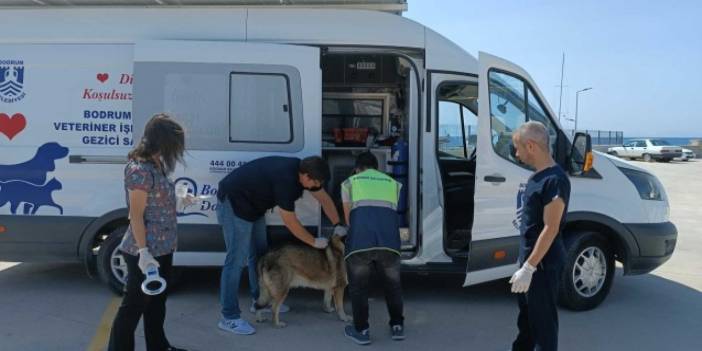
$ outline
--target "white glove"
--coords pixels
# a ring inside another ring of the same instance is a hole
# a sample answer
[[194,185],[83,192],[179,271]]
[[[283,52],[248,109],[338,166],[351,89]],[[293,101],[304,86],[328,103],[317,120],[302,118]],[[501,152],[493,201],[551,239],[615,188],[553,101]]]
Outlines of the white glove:
[[313,246],[314,247],[318,249],[325,249],[328,245],[328,239],[319,237],[316,237]]
[[513,293],[526,293],[529,289],[533,274],[536,270],[536,267],[532,266],[527,262],[525,262],[522,267],[513,274],[509,282],[512,284],[511,291]]
[[337,224],[334,228],[333,235],[335,235],[343,238],[344,237],[346,236],[348,232],[348,228],[347,227],[340,224]]
[[146,275],[147,274],[147,270],[150,265],[155,265],[156,267],[160,267],[159,263],[157,262],[148,250],[149,249],[145,247],[138,250],[139,258],[138,265],[142,273]]
[[193,205],[199,202],[200,200],[199,198],[189,193],[186,196],[182,197],[177,197],[176,199],[177,203],[176,204],[178,211],[182,212],[183,211],[189,206]]

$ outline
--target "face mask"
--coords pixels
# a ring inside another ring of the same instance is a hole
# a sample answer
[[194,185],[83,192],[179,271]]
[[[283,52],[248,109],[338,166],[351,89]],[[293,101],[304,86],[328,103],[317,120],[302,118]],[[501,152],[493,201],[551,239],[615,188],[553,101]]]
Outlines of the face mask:
[[322,188],[322,186],[319,186],[315,187],[307,188],[307,190],[311,192],[315,192],[321,190]]

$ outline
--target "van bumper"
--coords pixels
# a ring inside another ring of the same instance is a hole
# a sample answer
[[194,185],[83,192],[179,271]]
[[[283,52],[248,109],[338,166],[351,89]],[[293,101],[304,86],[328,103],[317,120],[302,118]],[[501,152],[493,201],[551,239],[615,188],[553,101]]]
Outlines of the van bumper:
[[675,248],[677,239],[677,229],[673,223],[669,222],[664,222],[660,223],[647,223],[623,224],[631,232],[639,247],[639,254],[635,255],[631,254],[629,258],[627,273],[632,275],[643,274],[650,272],[664,263],[671,257]]
[[675,158],[678,158],[682,156],[682,153],[678,153],[670,152],[672,153],[656,154],[651,154],[652,158],[655,160],[671,160]]

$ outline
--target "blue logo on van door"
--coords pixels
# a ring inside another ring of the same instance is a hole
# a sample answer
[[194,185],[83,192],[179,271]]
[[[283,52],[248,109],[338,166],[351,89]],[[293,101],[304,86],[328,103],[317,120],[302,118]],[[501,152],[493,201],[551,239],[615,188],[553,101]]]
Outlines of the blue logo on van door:
[[206,184],[199,188],[197,182],[190,178],[186,177],[180,177],[175,180],[175,185],[183,184],[187,185],[188,193],[194,196],[212,196],[205,200],[201,200],[197,203],[192,205],[186,206],[183,208],[178,208],[177,215],[178,217],[195,216],[199,216],[208,217],[205,211],[212,211],[216,209],[216,188]]
[[0,165],[0,208],[10,202],[10,210],[12,214],[16,214],[19,205],[23,203],[22,214],[34,215],[40,207],[47,206],[57,208],[62,215],[64,209],[53,201],[52,192],[62,189],[62,184],[54,177],[47,182],[47,174],[56,169],[55,161],[66,157],[70,150],[53,141],[40,146],[33,158],[23,163],[7,165]]
[[0,60],[0,101],[7,103],[12,103],[23,99],[26,94],[23,90],[24,88],[24,64],[22,60]]

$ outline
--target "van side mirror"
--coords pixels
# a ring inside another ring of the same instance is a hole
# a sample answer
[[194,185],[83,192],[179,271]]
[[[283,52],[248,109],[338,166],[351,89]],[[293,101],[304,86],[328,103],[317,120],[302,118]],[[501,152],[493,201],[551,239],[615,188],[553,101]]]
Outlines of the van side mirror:
[[570,171],[572,175],[580,175],[591,170],[593,166],[593,159],[591,137],[589,134],[579,132],[575,134],[569,156],[568,164],[570,165]]

